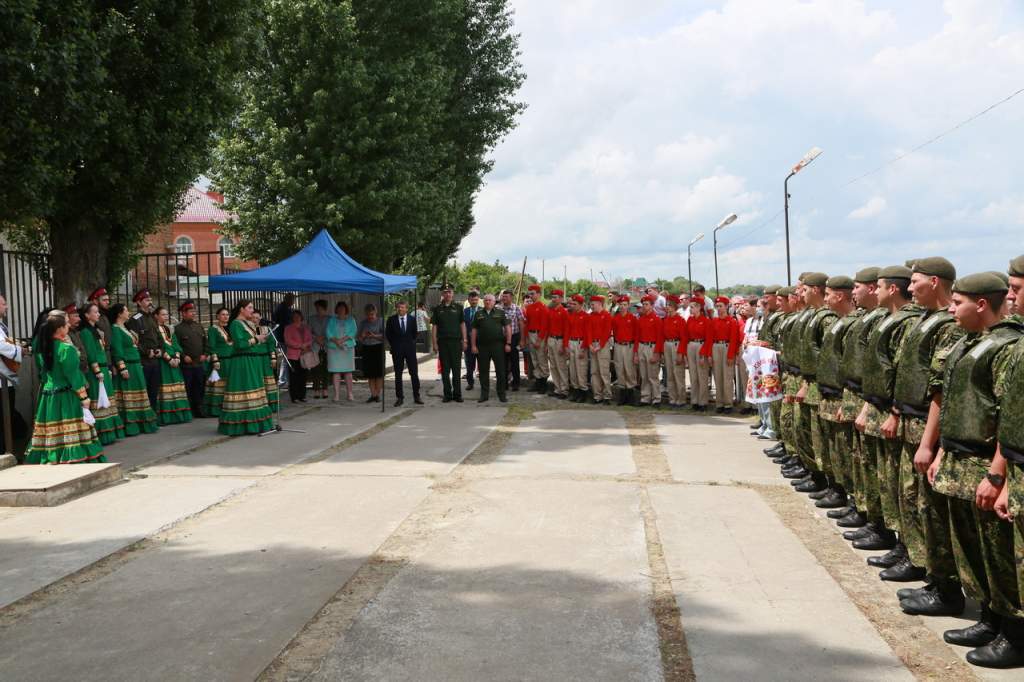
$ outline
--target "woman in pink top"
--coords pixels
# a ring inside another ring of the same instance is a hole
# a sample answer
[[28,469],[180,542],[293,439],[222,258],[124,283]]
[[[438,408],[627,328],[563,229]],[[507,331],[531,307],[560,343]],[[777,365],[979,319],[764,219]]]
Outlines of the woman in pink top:
[[311,351],[313,341],[311,329],[304,321],[303,313],[295,309],[292,313],[292,322],[284,328],[284,335],[285,353],[290,365],[289,395],[292,402],[306,402],[306,387],[308,370],[302,367],[300,359],[303,352]]

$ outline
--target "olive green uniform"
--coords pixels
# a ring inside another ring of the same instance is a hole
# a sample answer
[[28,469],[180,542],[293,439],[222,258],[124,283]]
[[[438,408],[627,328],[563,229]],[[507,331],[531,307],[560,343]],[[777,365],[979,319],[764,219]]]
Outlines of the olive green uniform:
[[184,384],[192,413],[194,417],[202,417],[206,383],[205,356],[209,356],[209,344],[207,332],[200,323],[194,320],[183,320],[175,326],[174,334],[182,350],[182,361],[180,367]]
[[497,392],[499,399],[505,400],[507,384],[504,347],[506,342],[505,329],[510,323],[502,309],[496,306],[489,311],[482,309],[477,313],[473,321],[473,328],[477,334],[476,344],[478,352],[478,364],[480,383],[480,401],[486,400],[489,396],[490,382],[489,370],[492,360],[497,378]]
[[820,416],[821,394],[817,381],[817,373],[823,342],[829,330],[839,319],[835,312],[825,307],[818,307],[808,319],[801,340],[802,347],[801,358],[801,379],[808,384],[804,399],[800,406],[803,412],[810,441],[810,456],[808,469],[819,471],[827,476],[833,476],[830,464],[829,447],[831,435],[828,424],[823,422]]
[[108,367],[111,363],[111,354],[110,341],[113,337],[112,327],[105,310],[104,311],[101,307],[100,314],[95,326],[104,333],[102,334],[107,341],[107,343],[103,345]]
[[[782,333],[785,370],[783,381],[784,397],[791,399],[782,406],[781,419],[784,431],[783,439],[787,452],[800,458],[806,467],[806,452],[802,450],[803,440],[801,439],[802,427],[801,415],[798,404],[792,401],[799,391],[801,384],[800,353],[800,340],[805,322],[813,312],[813,309],[806,309],[791,314]],[[807,445],[809,450],[809,437]]]
[[454,302],[447,304],[441,303],[431,310],[430,320],[435,329],[438,355],[441,366],[443,393],[446,400],[461,398],[461,389],[460,374],[463,350],[462,346],[464,319],[462,306]]
[[853,425],[853,418],[848,418],[843,412],[844,385],[842,380],[841,365],[848,334],[864,313],[863,309],[858,309],[841,318],[836,319],[828,328],[823,337],[817,372],[817,384],[820,395],[819,418],[827,442],[823,451],[828,458],[823,467],[830,476],[849,493],[854,490],[851,448]]
[[998,430],[998,439],[1003,456],[1007,459],[1007,484],[1009,488],[1009,510],[1014,517],[1013,528],[1014,558],[1018,588],[1018,595],[1024,595],[1024,343],[1017,342],[1013,347],[1008,360],[1004,386],[1005,392],[1000,401],[1000,420]]
[[153,315],[139,311],[128,320],[125,326],[136,334],[139,339],[138,346],[146,382],[147,392],[151,405],[155,411],[161,384],[160,362],[163,352],[163,341],[159,327]]
[[[780,311],[777,311],[770,314],[763,327],[759,335],[759,340],[766,342],[768,346],[777,352],[780,350],[779,331],[786,314]],[[781,414],[782,400],[774,400],[769,405],[769,409],[772,431],[781,437]],[[781,376],[781,364],[780,362],[780,378]]]

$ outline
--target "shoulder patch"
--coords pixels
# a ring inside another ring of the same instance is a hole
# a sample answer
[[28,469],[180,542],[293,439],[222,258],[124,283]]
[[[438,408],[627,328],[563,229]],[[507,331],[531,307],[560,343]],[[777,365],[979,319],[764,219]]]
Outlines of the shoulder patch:
[[143,316],[141,312],[136,312],[132,317],[132,319],[141,319]]

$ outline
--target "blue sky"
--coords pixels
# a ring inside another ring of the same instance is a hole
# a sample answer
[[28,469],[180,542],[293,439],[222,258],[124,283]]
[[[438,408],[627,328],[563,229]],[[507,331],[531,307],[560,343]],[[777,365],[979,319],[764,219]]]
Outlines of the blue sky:
[[543,257],[549,274],[567,267],[570,279],[589,276],[590,269],[610,276],[669,277],[686,273],[686,245],[698,231],[708,234],[694,249],[694,278],[712,282],[711,230],[726,213],[737,212],[740,220],[718,234],[721,284],[781,282],[786,278],[782,216],[761,226],[782,207],[782,183],[789,169],[813,145],[825,153],[790,182],[793,269],[849,274],[868,264],[884,265],[926,255],[947,255],[962,273],[1005,268],[1009,256],[1024,252],[1024,94],[910,157],[850,186],[844,184],[1024,87],[1024,3],[1013,0],[903,0],[896,2],[841,0],[738,0],[711,2],[644,0],[513,0],[528,80],[520,96],[529,106],[518,127],[495,152],[496,166],[477,202],[477,226],[463,244],[458,258],[519,263],[525,255],[538,276]]

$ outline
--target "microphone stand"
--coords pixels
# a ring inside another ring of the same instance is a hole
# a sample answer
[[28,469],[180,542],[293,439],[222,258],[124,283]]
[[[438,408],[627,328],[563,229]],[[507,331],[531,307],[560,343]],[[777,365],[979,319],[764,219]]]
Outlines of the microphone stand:
[[[272,411],[274,424],[270,430],[256,434],[260,437],[271,435],[284,432],[299,433],[304,433],[307,431],[290,428],[282,428],[280,414],[282,399],[280,385],[280,364],[279,369],[275,374],[274,380],[278,385],[279,397],[277,403],[277,409]],[[277,339],[273,332],[279,327],[275,324],[270,330],[268,338],[273,339],[273,350],[277,350],[279,346]],[[288,363],[289,369],[293,369],[287,357],[286,353],[281,353],[279,357],[284,363]],[[292,371],[289,376],[294,377],[294,372]]]

